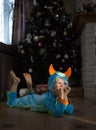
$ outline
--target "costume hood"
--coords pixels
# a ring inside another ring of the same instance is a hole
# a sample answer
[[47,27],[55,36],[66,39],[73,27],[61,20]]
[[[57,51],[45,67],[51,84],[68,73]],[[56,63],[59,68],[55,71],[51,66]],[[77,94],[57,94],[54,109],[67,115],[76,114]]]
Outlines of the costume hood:
[[71,67],[69,67],[67,71],[64,73],[57,71],[54,69],[52,63],[49,68],[49,73],[50,75],[48,79],[48,89],[52,92],[53,92],[54,84],[55,79],[58,77],[58,78],[62,78],[66,81],[67,87],[68,85],[68,78],[70,77],[71,73]]

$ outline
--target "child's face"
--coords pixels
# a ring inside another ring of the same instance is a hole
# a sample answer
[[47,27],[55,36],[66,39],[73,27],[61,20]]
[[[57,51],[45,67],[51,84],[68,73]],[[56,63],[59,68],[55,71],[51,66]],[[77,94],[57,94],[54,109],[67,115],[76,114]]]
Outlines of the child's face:
[[59,90],[63,90],[66,89],[67,85],[65,80],[62,78],[56,78],[54,84],[54,92],[56,96],[57,94],[58,89]]

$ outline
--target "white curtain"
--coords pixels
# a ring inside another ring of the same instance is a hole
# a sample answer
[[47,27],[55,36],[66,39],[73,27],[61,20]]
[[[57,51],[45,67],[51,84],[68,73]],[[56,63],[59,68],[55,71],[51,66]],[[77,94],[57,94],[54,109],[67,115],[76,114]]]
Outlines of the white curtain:
[[13,19],[13,15],[14,1],[16,0],[0,0],[0,42],[2,42],[6,44],[11,44],[12,42],[12,33]]

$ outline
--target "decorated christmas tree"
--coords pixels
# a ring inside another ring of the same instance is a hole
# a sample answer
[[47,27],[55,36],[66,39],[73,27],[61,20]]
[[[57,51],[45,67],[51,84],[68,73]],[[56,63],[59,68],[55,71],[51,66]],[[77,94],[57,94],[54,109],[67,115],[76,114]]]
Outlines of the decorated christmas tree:
[[30,19],[26,19],[25,34],[25,39],[24,41],[19,43],[19,53],[20,59],[19,70],[21,73],[26,72],[30,73],[33,77],[33,81],[37,84],[46,84],[48,80],[49,73],[48,72],[49,65],[52,64],[57,71],[65,72],[68,69],[69,65],[72,69],[72,74],[71,78],[72,84],[73,85],[75,86],[80,85],[80,78],[81,64],[80,49],[80,45],[78,41],[78,36],[73,29],[72,24],[72,15],[66,12],[63,0],[37,0],[35,5],[33,5],[32,10],[30,14]]

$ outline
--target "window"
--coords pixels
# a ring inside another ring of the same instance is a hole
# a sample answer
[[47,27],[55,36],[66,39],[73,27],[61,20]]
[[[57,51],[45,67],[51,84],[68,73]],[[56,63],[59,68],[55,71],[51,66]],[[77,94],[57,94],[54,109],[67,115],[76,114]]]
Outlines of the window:
[[11,44],[12,40],[12,33],[13,19],[13,15],[14,1],[16,0],[0,0],[0,42],[6,43],[7,44]]

